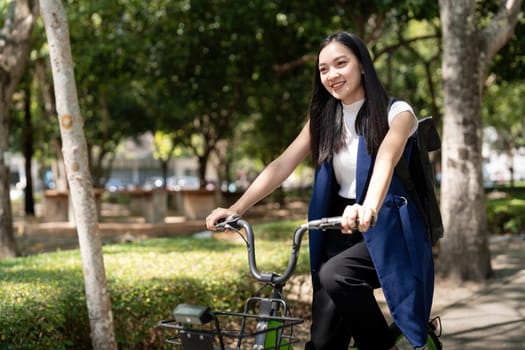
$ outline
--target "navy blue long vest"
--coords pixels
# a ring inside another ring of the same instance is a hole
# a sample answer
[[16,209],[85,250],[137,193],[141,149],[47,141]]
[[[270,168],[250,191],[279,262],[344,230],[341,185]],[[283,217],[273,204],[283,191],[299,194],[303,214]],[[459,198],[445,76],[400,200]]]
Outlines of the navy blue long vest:
[[[377,225],[371,228],[363,235],[375,267],[388,305],[394,321],[414,347],[423,346],[426,342],[434,285],[434,269],[431,245],[427,237],[424,223],[415,205],[409,200],[404,185],[398,177],[394,175],[384,202],[378,214]],[[329,205],[337,195],[339,186],[334,178],[332,162],[328,161],[322,164],[316,171],[314,186],[309,208],[309,220],[319,219],[327,216]],[[363,137],[360,136],[358,151],[356,181],[357,203],[363,202],[373,165],[373,160],[367,152]],[[322,231],[310,231],[309,236],[311,273],[316,274],[321,264],[321,254],[323,250],[324,238]],[[404,158],[409,156],[413,139],[411,137],[403,154]]]

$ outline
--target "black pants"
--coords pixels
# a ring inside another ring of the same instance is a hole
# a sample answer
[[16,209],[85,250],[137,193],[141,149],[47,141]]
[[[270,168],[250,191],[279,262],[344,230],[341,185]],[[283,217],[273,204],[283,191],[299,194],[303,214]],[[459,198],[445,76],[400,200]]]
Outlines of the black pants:
[[[379,350],[390,349],[394,344],[392,334],[375,298],[373,290],[379,287],[379,281],[369,253],[361,233],[353,234],[343,234],[339,231],[326,231],[323,263],[317,276],[313,294],[312,313],[311,340],[306,345],[305,350],[347,350],[352,336],[357,343],[360,350]],[[330,212],[332,216],[342,215],[345,206],[354,203],[350,200],[341,198],[338,202],[333,205]]]

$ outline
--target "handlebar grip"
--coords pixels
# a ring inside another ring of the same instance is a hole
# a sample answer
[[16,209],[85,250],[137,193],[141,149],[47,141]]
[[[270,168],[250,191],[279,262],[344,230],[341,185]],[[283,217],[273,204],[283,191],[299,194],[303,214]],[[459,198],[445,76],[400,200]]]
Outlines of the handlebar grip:
[[305,224],[307,229],[319,229],[324,230],[333,229],[337,229],[341,228],[341,221],[342,217],[341,216],[337,216],[335,217],[327,217],[316,220],[314,220],[310,221]]
[[225,231],[229,229],[239,229],[240,227],[241,226],[237,223],[241,218],[240,216],[232,214],[225,218],[219,220],[219,221],[215,226],[216,230],[219,231]]
[[337,216],[335,217],[330,217],[321,219],[322,221],[322,225],[338,227],[340,227],[342,219],[342,216]]
[[[327,217],[316,220],[312,220],[305,224],[308,229],[318,229],[322,230],[339,229],[341,228],[341,224],[342,216],[337,216],[333,217]],[[371,227],[375,226],[377,220],[375,216],[372,216],[370,224],[370,228]],[[359,217],[356,220],[356,231],[359,224]]]

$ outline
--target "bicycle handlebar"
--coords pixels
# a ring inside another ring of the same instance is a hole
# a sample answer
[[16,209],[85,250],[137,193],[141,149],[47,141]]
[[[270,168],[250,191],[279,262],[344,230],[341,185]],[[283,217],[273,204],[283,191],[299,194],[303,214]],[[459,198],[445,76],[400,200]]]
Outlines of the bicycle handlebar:
[[331,217],[323,218],[316,220],[312,220],[302,225],[302,226],[306,226],[306,229],[310,230],[314,229],[321,230],[336,229],[340,229],[341,227],[341,222],[342,218],[341,216],[337,216],[335,217]]
[[238,232],[241,228],[245,230],[246,234],[246,241],[248,252],[249,269],[253,277],[258,281],[265,283],[271,283],[275,285],[282,285],[290,278],[294,271],[297,263],[300,248],[303,236],[306,231],[314,229],[326,230],[331,229],[341,229],[341,217],[332,217],[309,221],[297,227],[294,233],[293,240],[292,249],[286,270],[281,275],[274,273],[262,273],[258,270],[256,262],[255,253],[254,234],[251,224],[239,216],[232,215],[216,225],[217,231],[224,231],[229,230]]

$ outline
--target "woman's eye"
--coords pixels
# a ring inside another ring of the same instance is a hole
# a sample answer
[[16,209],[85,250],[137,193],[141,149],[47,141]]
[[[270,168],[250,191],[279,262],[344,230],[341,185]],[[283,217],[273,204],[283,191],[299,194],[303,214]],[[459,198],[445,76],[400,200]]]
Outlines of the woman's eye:
[[347,63],[347,61],[343,60],[342,61],[338,61],[337,64],[338,67],[342,67],[346,65]]

